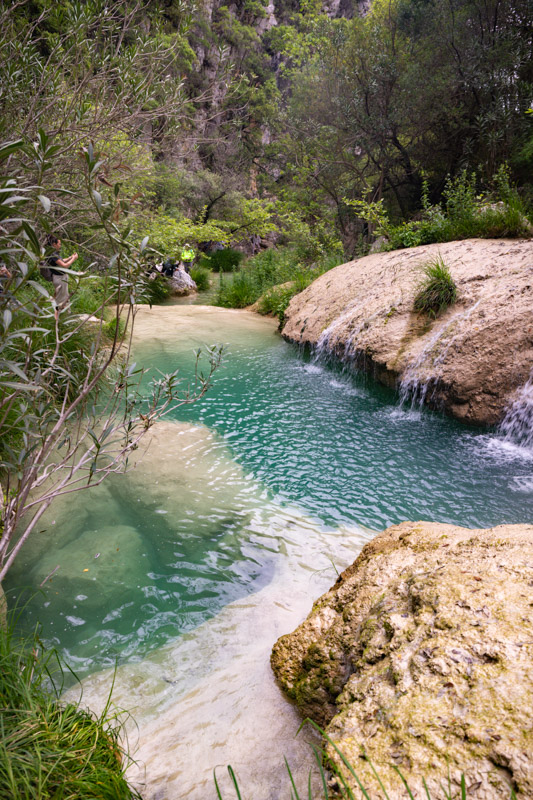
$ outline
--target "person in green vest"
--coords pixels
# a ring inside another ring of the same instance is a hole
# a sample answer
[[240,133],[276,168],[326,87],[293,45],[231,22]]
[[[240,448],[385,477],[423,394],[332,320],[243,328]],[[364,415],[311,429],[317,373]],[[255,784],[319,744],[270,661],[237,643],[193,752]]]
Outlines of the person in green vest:
[[181,252],[180,260],[186,272],[189,273],[193,263],[196,255],[194,250],[189,243],[186,243]]

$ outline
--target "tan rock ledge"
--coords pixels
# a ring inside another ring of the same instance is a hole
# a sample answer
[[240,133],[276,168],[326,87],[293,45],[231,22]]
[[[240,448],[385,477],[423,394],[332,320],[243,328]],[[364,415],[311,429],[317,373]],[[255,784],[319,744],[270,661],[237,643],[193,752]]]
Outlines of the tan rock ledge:
[[[533,621],[533,525],[500,526],[487,530],[471,530],[443,524],[406,522],[385,531],[365,546],[355,563],[341,574],[335,585],[315,603],[310,615],[293,633],[280,638],[273,649],[271,664],[281,685],[303,713],[319,723],[352,764],[373,800],[384,797],[363,754],[367,755],[381,777],[391,800],[407,797],[393,766],[400,768],[416,798],[427,797],[421,782],[424,776],[432,797],[440,797],[450,774],[455,798],[462,773],[475,800],[504,800],[513,788],[519,800],[533,797]],[[330,744],[327,752],[340,766],[340,761]]]
[[[533,365],[533,240],[467,240],[374,254],[339,266],[323,275],[292,300],[287,310],[283,336],[292,342],[310,345],[373,373],[381,383],[393,386],[403,381],[406,388],[425,390],[425,402],[467,422],[493,425],[500,421],[516,390],[527,382]],[[435,321],[413,312],[413,302],[424,264],[440,255],[448,267],[458,287],[458,302]]]

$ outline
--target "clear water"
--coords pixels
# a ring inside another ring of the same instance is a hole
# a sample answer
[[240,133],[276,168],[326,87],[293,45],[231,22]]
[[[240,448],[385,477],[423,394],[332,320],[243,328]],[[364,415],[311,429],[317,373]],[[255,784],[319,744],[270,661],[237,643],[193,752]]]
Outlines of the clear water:
[[366,379],[315,363],[281,340],[271,323],[250,314],[182,305],[145,314],[138,326],[137,362],[166,371],[181,368],[185,376],[191,373],[195,348],[204,343],[226,342],[226,357],[210,393],[198,403],[177,409],[174,420],[164,423],[137,470],[126,476],[112,477],[99,488],[69,498],[54,510],[12,569],[6,590],[38,585],[59,563],[60,569],[25,609],[20,623],[30,627],[40,620],[44,639],[58,645],[80,676],[119,662],[141,660],[149,652],[194,629],[228,605],[269,585],[295,514],[306,520],[303,530],[319,532],[325,544],[340,527],[380,529],[405,519],[425,519],[477,527],[531,520],[533,513],[533,453],[493,435],[465,428],[436,414],[399,408],[396,395]]

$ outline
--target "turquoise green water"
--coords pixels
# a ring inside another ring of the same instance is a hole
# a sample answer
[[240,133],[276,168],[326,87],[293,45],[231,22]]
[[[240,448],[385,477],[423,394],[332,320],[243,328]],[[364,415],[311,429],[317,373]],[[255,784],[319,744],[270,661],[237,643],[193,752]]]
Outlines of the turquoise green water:
[[[113,476],[99,488],[67,499],[50,514],[43,529],[23,551],[6,584],[7,591],[38,584],[59,564],[61,568],[27,607],[21,621],[26,627],[41,621],[44,639],[57,645],[80,675],[121,661],[138,660],[149,651],[193,629],[230,602],[262,588],[270,581],[276,556],[283,548],[283,535],[268,523],[274,515],[296,510],[321,532],[358,524],[377,530],[406,519],[426,519],[477,527],[530,520],[533,514],[532,455],[493,436],[471,430],[435,414],[400,409],[394,394],[364,378],[321,366],[282,341],[270,323],[248,314],[186,306],[168,308],[150,335],[136,346],[136,362],[165,371],[180,368],[185,376],[192,372],[194,348],[203,343],[225,342],[228,350],[211,392],[197,404],[179,407],[138,469],[127,476]],[[192,423],[192,429],[176,422]]]

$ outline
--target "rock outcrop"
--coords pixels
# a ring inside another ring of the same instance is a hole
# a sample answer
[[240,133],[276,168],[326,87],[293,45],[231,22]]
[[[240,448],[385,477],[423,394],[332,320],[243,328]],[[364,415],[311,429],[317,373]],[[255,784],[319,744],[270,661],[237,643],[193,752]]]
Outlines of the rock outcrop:
[[169,280],[171,293],[176,296],[186,296],[197,291],[197,286],[195,282],[187,272],[184,269],[180,268],[175,270],[173,275]]
[[[471,423],[496,424],[502,419],[506,407],[512,403],[518,389],[528,381],[533,363],[533,240],[468,240],[375,254],[342,265],[324,274],[292,300],[287,310],[283,334],[289,341],[310,345],[373,373],[378,380],[390,386],[400,386],[406,394],[416,394],[431,406],[445,410],[457,418]],[[434,321],[413,311],[413,303],[424,265],[440,255],[458,286],[458,302]]]
[[[407,797],[394,767],[400,768],[416,798],[426,797],[421,781],[424,776],[432,797],[441,797],[441,785],[451,778],[455,795],[463,772],[469,796],[478,800],[503,800],[513,788],[518,798],[533,798],[533,625],[531,612],[533,577],[533,525],[499,526],[489,530],[470,530],[442,524],[406,522],[385,531],[365,546],[357,560],[315,604],[309,618],[294,632],[279,639],[272,652],[272,666],[281,685],[303,713],[327,728],[327,734],[350,761],[374,800],[384,797],[364,753],[380,774],[391,800]],[[327,753],[340,765],[338,756],[330,744]]]

